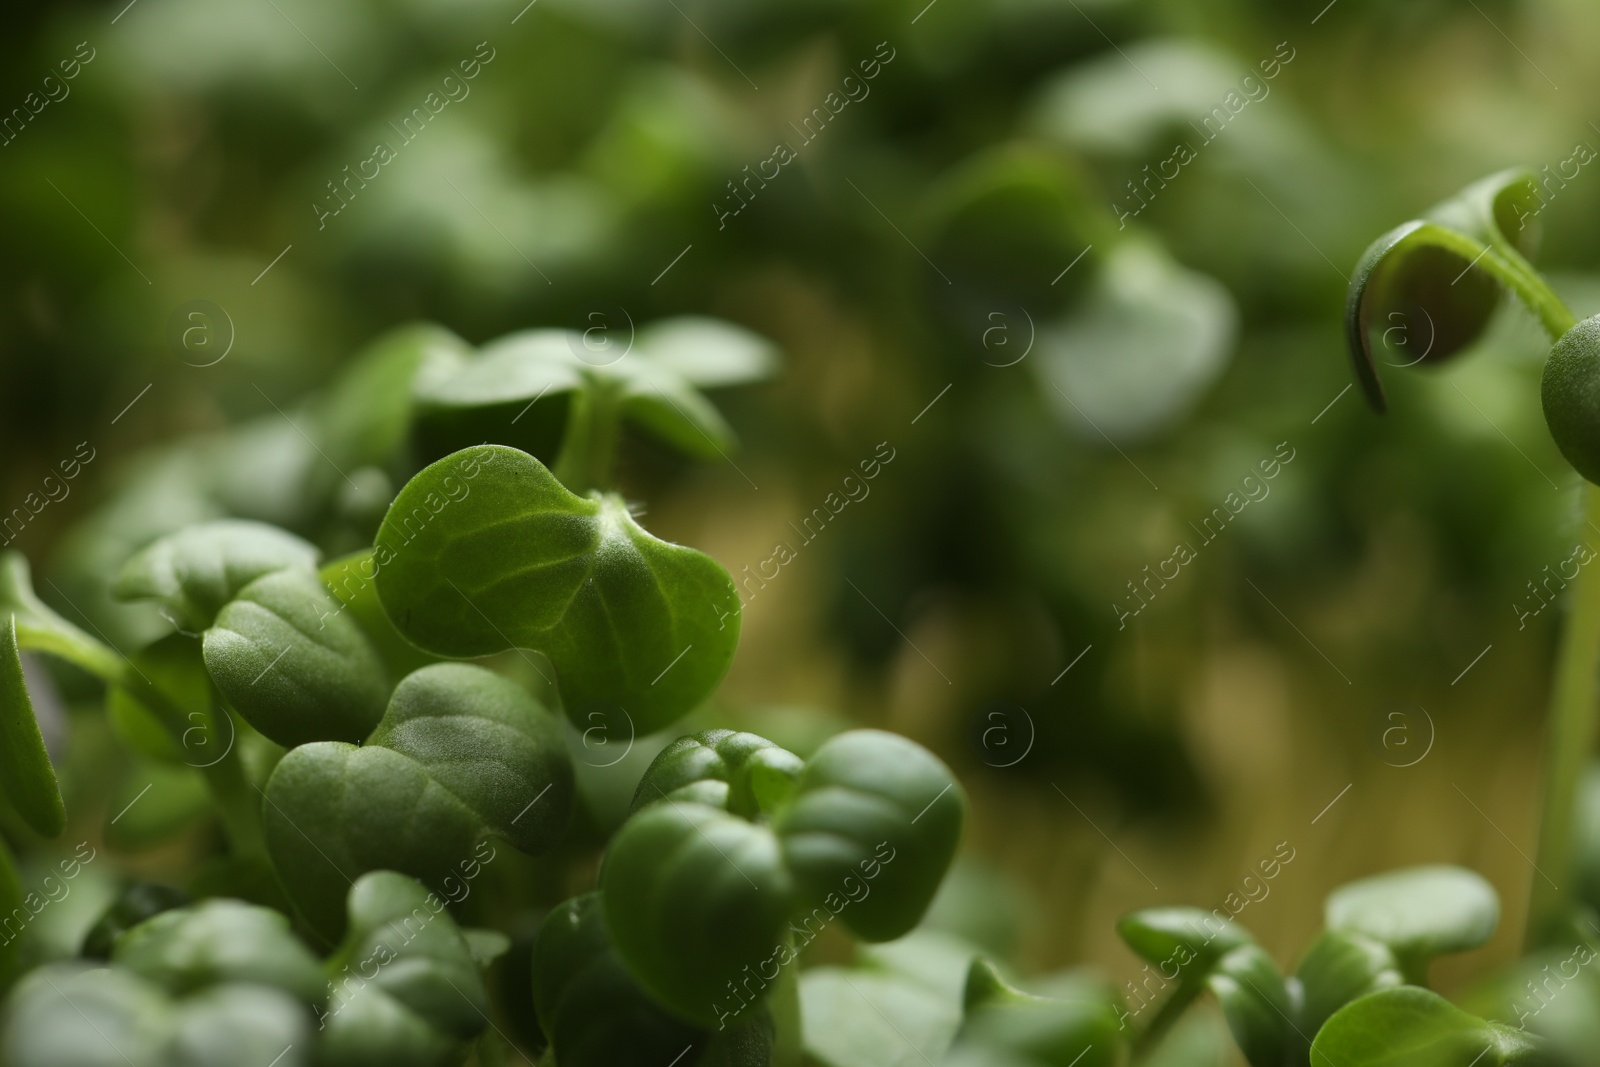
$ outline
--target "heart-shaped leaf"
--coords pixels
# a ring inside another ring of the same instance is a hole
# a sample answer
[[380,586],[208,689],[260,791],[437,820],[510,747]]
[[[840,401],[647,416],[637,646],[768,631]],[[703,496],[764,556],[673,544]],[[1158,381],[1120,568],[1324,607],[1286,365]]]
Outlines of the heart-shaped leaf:
[[1304,996],[1298,1019],[1304,1033],[1315,1034],[1333,1013],[1351,1001],[1376,991],[1401,985],[1403,977],[1394,953],[1382,943],[1352,931],[1330,930],[1322,932],[1295,972]]
[[1600,484],[1600,315],[1581,321],[1561,336],[1552,349],[1545,365],[1542,383],[1542,406],[1548,428],[1563,456],[1588,482]]
[[686,1067],[715,1064],[725,1067],[768,1067],[772,1054],[771,1019],[765,1011],[750,1013],[755,1017],[717,1032],[697,1029],[662,1010],[640,990],[614,951],[605,922],[600,893],[592,893],[564,902],[548,914],[541,925],[533,952],[533,994],[539,1020],[562,1067],[609,1067],[621,1063],[670,1063],[678,1056]]
[[1420,982],[1433,955],[1473,949],[1489,941],[1499,921],[1498,895],[1485,879],[1470,870],[1447,866],[1423,866],[1388,872],[1347,884],[1329,895],[1324,909],[1328,929],[1353,931],[1382,943],[1395,953],[1408,980]]
[[245,585],[219,612],[203,638],[203,655],[208,671],[228,703],[265,736],[287,747],[328,739],[356,741],[365,736],[380,719],[388,692],[388,679],[378,655],[354,621],[340,612],[340,605],[329,596],[314,570],[296,568],[273,571]]
[[1524,256],[1531,251],[1536,232],[1527,224],[1534,199],[1533,174],[1524,170],[1510,170],[1490,176],[1377,239],[1364,252],[1351,279],[1346,308],[1346,334],[1356,373],[1371,405],[1380,412],[1386,408],[1372,338],[1380,330],[1388,362],[1397,365],[1441,362],[1459,353],[1480,336],[1496,306],[1499,286],[1507,286],[1548,322],[1551,314],[1566,315],[1534,275]]
[[288,918],[271,909],[228,899],[211,899],[189,907],[164,911],[130,929],[115,941],[111,961],[155,982],[174,995],[184,995],[218,983],[239,982],[270,986],[287,992],[307,1003],[320,1003],[325,993],[325,980],[317,958],[290,932]]
[[1493,1067],[1504,1064],[1531,1064],[1545,1062],[1540,1051],[1541,1042],[1526,1033],[1467,1014],[1433,992],[1411,985],[1376,992],[1353,1002],[1336,1012],[1316,1036],[1311,1049],[1311,1063],[1325,1067]]
[[346,888],[363,872],[382,869],[401,871],[458,900],[465,880],[480,868],[487,837],[500,836],[525,853],[537,854],[553,846],[564,832],[571,810],[573,774],[557,724],[524,690],[494,672],[466,664],[436,664],[411,673],[396,688],[380,723],[363,745],[324,741],[295,748],[278,763],[265,789],[264,827],[269,853],[288,894],[316,927],[332,937],[340,931]]
[[315,546],[294,535],[265,523],[227,519],[193,525],[157,540],[128,560],[119,574],[113,590],[120,600],[157,599],[164,615],[182,630],[195,634],[209,627],[223,606],[235,598],[243,588],[266,574],[286,568],[314,569],[319,554]]
[[414,880],[390,871],[377,871],[358,878],[348,893],[348,935],[325,965],[330,993],[323,1017],[318,1063],[327,1067],[363,1067],[372,1063],[403,1067],[451,1067],[464,1061],[471,1042],[488,1023],[488,996],[469,941],[450,916],[443,901]]
[[843,910],[841,919],[858,937],[879,942],[904,935],[921,920],[954,856],[966,815],[966,799],[948,768],[924,748],[898,735],[878,730],[856,730],[837,735],[822,745],[806,763],[789,802],[773,822],[783,844],[783,856],[806,903],[830,908],[868,871],[877,872],[870,893]]
[[705,701],[727,670],[736,647],[740,602],[731,577],[712,559],[692,549],[657,540],[637,524],[618,496],[581,498],[569,492],[534,456],[499,445],[454,453],[424,469],[403,488],[380,529],[375,548],[378,593],[389,616],[408,639],[439,656],[482,656],[514,648],[536,649],[551,659],[567,716],[582,727],[589,711],[625,711],[641,735],[661,729]]
[[601,875],[606,921],[613,939],[635,980],[657,1001],[673,1013],[705,1029],[720,1029],[731,1017],[737,1021],[749,1001],[760,1001],[781,967],[795,956],[788,944],[786,926],[794,906],[794,880],[783,863],[778,840],[770,830],[704,804],[671,800],[646,807],[631,817],[611,840]]
[[595,326],[583,332],[543,329],[511,334],[484,346],[476,357],[437,362],[416,378],[415,393],[430,417],[449,419],[453,412],[475,410],[516,411],[515,422],[537,401],[577,394],[576,402],[565,406],[550,404],[549,410],[566,410],[569,422],[594,418],[598,410],[620,415],[689,455],[713,459],[735,444],[732,430],[697,388],[739,384],[768,376],[777,367],[772,345],[739,327],[700,316],[660,321],[628,337],[629,329]]
[[637,800],[640,805],[613,839],[600,874],[608,924],[618,953],[644,989],[676,1014],[706,1028],[762,999],[781,968],[835,918],[864,940],[886,940],[903,934],[919,922],[947,869],[965,818],[966,799],[942,762],[913,742],[881,731],[859,730],[838,735],[825,743],[797,773],[793,756],[751,735],[717,731],[682,740],[664,751],[644,777]]
[[1280,1067],[1294,1043],[1291,1014],[1294,1010],[1288,989],[1269,955],[1256,944],[1247,944],[1234,949],[1221,957],[1206,978],[1207,988],[1216,996],[1236,1043],[1252,1067]]
[[20,658],[14,614],[6,613],[0,620],[0,786],[11,805],[36,832],[48,837],[58,836],[65,827],[65,811],[56,777],[35,716]]

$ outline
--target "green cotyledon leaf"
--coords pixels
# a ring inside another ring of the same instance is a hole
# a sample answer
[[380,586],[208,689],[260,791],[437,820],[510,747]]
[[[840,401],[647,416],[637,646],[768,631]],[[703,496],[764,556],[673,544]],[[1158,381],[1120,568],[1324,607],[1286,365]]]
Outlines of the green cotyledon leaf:
[[0,1017],[0,1059],[10,1067],[147,1067],[238,1067],[242,1064],[272,1064],[276,1067],[308,1067],[313,1062],[312,1019],[305,1006],[281,990],[245,983],[216,984],[190,996],[176,997],[132,971],[115,967],[90,967],[74,963],[52,963],[29,973],[15,986]]
[[691,799],[711,804],[750,820],[774,809],[789,796],[804,761],[787,750],[755,734],[723,730],[712,730],[678,739],[661,751],[641,778],[633,800],[633,811],[664,799]]
[[508,679],[477,666],[445,663],[421,668],[399,682],[380,723],[362,745],[324,741],[294,748],[277,765],[265,788],[264,829],[269,852],[286,891],[316,929],[333,938],[341,932],[345,892],[351,881],[366,871],[389,869],[410,874],[451,899],[461,899],[483,863],[493,859],[492,837],[503,838],[523,852],[539,854],[559,841],[572,810],[573,774],[558,724],[532,697]]
[[783,862],[779,841],[771,831],[707,804],[670,800],[644,807],[621,827],[607,850],[600,881],[607,924],[619,953],[636,981],[655,1000],[676,1015],[704,1029],[719,1029],[727,1018],[742,1015],[746,1002],[761,1001],[780,967],[794,958],[786,928],[795,905],[795,882]]
[[772,1060],[771,1016],[763,1009],[722,1030],[703,1030],[686,1023],[660,1008],[640,989],[616,954],[606,925],[601,895],[596,892],[566,901],[551,911],[542,922],[533,950],[533,996],[538,1018],[558,1062],[565,1067],[612,1067],[619,1064],[679,1063],[680,1067],[766,1067]]
[[569,492],[537,459],[515,449],[490,445],[455,453],[425,468],[402,489],[380,528],[374,547],[379,598],[402,635],[438,656],[476,657],[516,648],[537,649],[552,662],[567,717],[582,727],[589,711],[625,712],[640,735],[657,731],[684,715],[709,696],[728,669],[738,642],[740,602],[731,576],[708,555],[652,537],[634,521],[622,499],[613,495],[579,497]]
[[11,805],[36,832],[48,837],[59,836],[65,825],[65,811],[58,783],[36,719],[23,671],[17,639],[15,616],[7,611],[0,619],[0,788]]
[[779,971],[833,919],[867,941],[897,938],[919,922],[949,866],[965,816],[965,798],[942,762],[909,740],[879,731],[859,730],[835,736],[805,762],[753,735],[714,731],[681,740],[663,751],[642,779],[635,812],[613,839],[600,874],[607,921],[618,953],[642,987],[671,1011],[705,1028],[762,1001]]
[[231,899],[211,899],[191,906],[164,911],[124,932],[114,943],[111,962],[138,973],[176,995],[185,995],[211,985],[226,982],[245,982],[279,988],[310,1004],[322,1000],[325,982],[319,962],[305,945],[291,933],[288,919],[275,910]]
[[389,690],[388,676],[377,653],[358,625],[327,592],[314,570],[294,568],[270,572],[243,586],[219,612],[202,640],[206,668],[228,703],[265,736],[285,747],[326,740],[359,741],[380,719]]
[[1328,929],[1353,931],[1386,945],[1394,954],[1408,980],[1419,983],[1425,976],[1428,962],[1436,955],[1473,949],[1488,941],[1499,922],[1498,896],[1486,880],[1468,869],[1439,865],[1399,869],[1352,882],[1333,891],[1325,902],[1325,919]]
[[1600,485],[1600,316],[1593,316],[1578,323],[1560,337],[1551,350],[1544,369],[1541,392],[1543,413],[1550,433],[1564,457],[1587,481]]
[[124,563],[113,588],[116,596],[121,600],[156,599],[164,615],[184,632],[197,633],[211,625],[218,612],[246,586],[266,574],[285,568],[314,569],[319,553],[311,543],[269,524],[245,520],[227,519],[191,525],[153,542]]
[[[1385,399],[1378,373],[1379,361],[1398,366],[1439,363],[1458,354],[1481,335],[1496,306],[1500,285],[1507,285],[1543,317],[1550,299],[1542,285],[1523,285],[1531,270],[1524,256],[1530,253],[1536,237],[1530,210],[1537,204],[1532,172],[1510,169],[1477,182],[1435,207],[1378,238],[1365,250],[1351,278],[1346,307],[1346,334],[1357,377],[1374,409],[1385,410]],[[1381,346],[1374,347],[1374,334],[1381,336]]]
[[1433,992],[1414,986],[1402,986],[1376,992],[1351,1002],[1332,1016],[1317,1034],[1311,1048],[1311,1064],[1344,1067],[1494,1067],[1505,1064],[1553,1065],[1558,1061],[1546,1055],[1541,1040],[1528,1033],[1472,1016]]
[[1258,944],[1247,944],[1234,949],[1220,958],[1206,980],[1206,985],[1217,999],[1236,1043],[1252,1067],[1280,1067],[1286,1060],[1297,1036],[1290,1020],[1295,1009],[1290,992],[1272,959]]
[[843,910],[841,919],[857,936],[870,941],[890,940],[909,932],[923,916],[955,854],[966,815],[966,797],[947,767],[927,750],[905,738],[880,730],[854,730],[835,736],[820,747],[801,771],[792,797],[773,821],[782,843],[783,856],[806,903],[821,906],[846,891],[847,879],[859,880],[862,871],[881,865],[870,893]]
[[324,967],[328,980],[327,1005],[319,1020],[323,1032],[318,1047],[320,1067],[453,1067],[465,1060],[470,1043],[488,1024],[488,996],[469,940],[452,919],[443,900],[415,880],[391,871],[376,871],[359,877],[348,891],[348,934]]

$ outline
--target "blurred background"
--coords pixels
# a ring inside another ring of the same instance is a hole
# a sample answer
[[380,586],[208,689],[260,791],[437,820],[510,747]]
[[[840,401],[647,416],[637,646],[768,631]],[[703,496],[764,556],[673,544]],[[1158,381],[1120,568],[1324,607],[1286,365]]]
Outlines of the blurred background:
[[[1576,483],[1544,432],[1537,396],[1544,342],[1520,309],[1504,308],[1484,343],[1444,368],[1402,369],[1431,342],[1397,323],[1383,418],[1350,385],[1341,319],[1348,272],[1369,240],[1482,175],[1514,165],[1562,175],[1538,216],[1538,261],[1582,316],[1600,309],[1600,74],[1585,46],[1600,34],[1600,8],[1574,0],[1148,0],[388,0],[122,0],[12,10],[0,54],[0,512],[36,503],[44,476],[75,455],[82,473],[3,534],[34,561],[43,598],[126,648],[150,637],[149,619],[110,604],[105,568],[174,526],[223,513],[265,518],[345,552],[371,534],[373,501],[328,479],[299,415],[371,338],[408,321],[433,320],[478,345],[516,329],[551,326],[621,333],[674,314],[717,315],[771,339],[784,355],[775,380],[717,394],[743,444],[725,460],[691,465],[639,439],[624,452],[625,481],[654,533],[706,549],[747,584],[743,645],[706,724],[742,724],[802,749],[849,723],[885,726],[928,744],[954,766],[974,800],[964,878],[1012,901],[995,919],[1029,971],[1089,962],[1121,981],[1138,970],[1113,931],[1121,912],[1158,902],[1220,907],[1265,860],[1293,856],[1239,916],[1286,965],[1320,925],[1321,898],[1338,883],[1393,865],[1448,861],[1480,869],[1502,893],[1507,921],[1490,947],[1440,964],[1447,993],[1513,956],[1531,874],[1539,751],[1562,582],[1600,533],[1576,528]],[[122,800],[86,725],[64,771],[70,811],[115,812]],[[124,840],[119,864],[163,871],[183,846]],[[412,469],[445,447],[420,434],[406,448]],[[519,444],[509,423],[465,432]]]

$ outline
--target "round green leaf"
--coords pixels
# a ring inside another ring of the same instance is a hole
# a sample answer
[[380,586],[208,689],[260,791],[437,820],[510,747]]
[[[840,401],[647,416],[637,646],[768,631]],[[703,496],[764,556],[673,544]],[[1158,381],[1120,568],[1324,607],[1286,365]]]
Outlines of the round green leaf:
[[1542,400],[1545,419],[1552,437],[1569,463],[1588,481],[1600,484],[1600,315],[1580,322],[1559,339],[1551,351],[1543,373]]
[[57,837],[65,827],[65,811],[57,780],[36,719],[23,670],[17,638],[15,616],[7,611],[0,621],[0,786],[11,805],[35,831],[47,837]]
[[415,880],[390,871],[376,871],[358,878],[348,892],[348,935],[325,965],[329,988],[327,1008],[320,1018],[319,1067],[363,1067],[372,1063],[402,1067],[453,1067],[464,1060],[470,1043],[488,1024],[488,996],[470,944],[446,910],[444,902]]
[[1134,952],[1147,962],[1164,971],[1167,966],[1174,966],[1186,981],[1199,981],[1207,975],[1224,954],[1254,941],[1248,930],[1224,916],[1198,908],[1181,906],[1142,909],[1124,916],[1117,924],[1118,933]]
[[844,924],[865,941],[889,940],[905,934],[921,920],[954,856],[966,815],[966,798],[948,768],[924,748],[898,735],[876,730],[855,730],[832,737],[805,763],[790,801],[775,818],[774,827],[782,841],[783,857],[805,901],[838,912]]
[[157,540],[129,559],[117,577],[113,592],[120,600],[156,599],[167,617],[182,630],[196,633],[210,626],[220,610],[246,586],[262,576],[284,568],[314,569],[319,553],[313,544],[276,527],[253,521],[228,519],[196,524]]
[[656,366],[672,372],[698,388],[711,388],[749,383],[771,377],[778,368],[777,351],[770,342],[750,331],[718,319],[702,316],[680,316],[655,322],[639,330],[633,350]]
[[1472,871],[1450,866],[1424,866],[1384,873],[1345,885],[1330,895],[1325,903],[1325,917],[1327,928],[1361,933],[1388,946],[1404,964],[1407,974],[1437,954],[1470,950],[1483,944],[1492,936],[1499,919],[1498,897],[1488,882]]
[[494,854],[486,838],[500,836],[522,851],[537,854],[558,843],[570,816],[573,790],[572,770],[558,725],[524,690],[494,672],[466,664],[436,664],[411,673],[397,686],[380,724],[362,746],[327,741],[295,748],[278,763],[265,789],[264,827],[269,853],[290,897],[320,931],[335,935],[342,925],[345,890],[361,873],[383,869],[406,872],[453,899],[462,899],[463,887]]
[[1349,1004],[1334,1014],[1317,1034],[1311,1049],[1311,1063],[1339,1067],[1481,1067],[1540,1062],[1537,1040],[1530,1035],[1471,1016],[1430,991],[1411,985],[1376,992]]
[[706,1029],[719,1029],[726,1020],[735,1020],[763,1000],[779,969],[793,959],[786,927],[793,905],[794,883],[782,860],[778,840],[769,830],[707,805],[674,800],[645,807],[627,821],[609,845],[600,878],[606,920],[616,949],[637,982],[654,999],[676,1015]]
[[378,655],[353,619],[341,613],[340,605],[329,596],[313,570],[285,569],[266,574],[244,586],[217,614],[214,625],[204,633],[203,650],[205,664],[217,686],[232,707],[263,735],[287,747],[323,740],[359,740],[370,731],[382,715],[389,683]]
[[1348,1003],[1371,992],[1402,985],[1403,977],[1393,952],[1382,943],[1352,931],[1329,930],[1323,932],[1307,953],[1296,972],[1303,994],[1303,1002],[1299,1016],[1299,1024],[1306,1033],[1314,1034],[1334,1012]]
[[1426,212],[1423,218],[1409,221],[1380,237],[1365,250],[1351,278],[1346,305],[1346,335],[1357,375],[1371,405],[1381,412],[1386,407],[1372,342],[1373,333],[1400,330],[1405,342],[1387,362],[1403,365],[1447,360],[1478,339],[1497,305],[1498,285],[1526,267],[1522,256],[1531,249],[1535,232],[1523,224],[1523,210],[1531,197],[1533,175],[1526,170],[1508,170],[1483,179]]
[[499,445],[456,453],[425,468],[400,492],[379,530],[375,548],[379,597],[400,632],[424,649],[446,656],[482,656],[514,648],[540,650],[553,664],[566,713],[581,728],[589,711],[625,711],[640,734],[654,733],[708,698],[730,665],[737,644],[740,603],[732,579],[718,563],[697,551],[655,539],[635,522],[618,496],[581,498],[571,493],[533,456]]
[[1290,1020],[1294,1009],[1286,986],[1270,956],[1258,945],[1246,943],[1221,956],[1206,978],[1206,985],[1217,998],[1236,1043],[1252,1067],[1280,1067],[1293,1045],[1294,1032]]

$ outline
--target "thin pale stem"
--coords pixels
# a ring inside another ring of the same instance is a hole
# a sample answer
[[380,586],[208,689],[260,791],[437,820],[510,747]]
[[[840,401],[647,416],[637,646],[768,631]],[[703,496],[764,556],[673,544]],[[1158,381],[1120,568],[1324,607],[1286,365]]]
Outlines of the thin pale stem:
[[573,395],[562,443],[554,472],[560,481],[573,493],[584,496],[592,490],[612,489],[621,428],[618,398],[613,385],[607,381],[591,379]]

